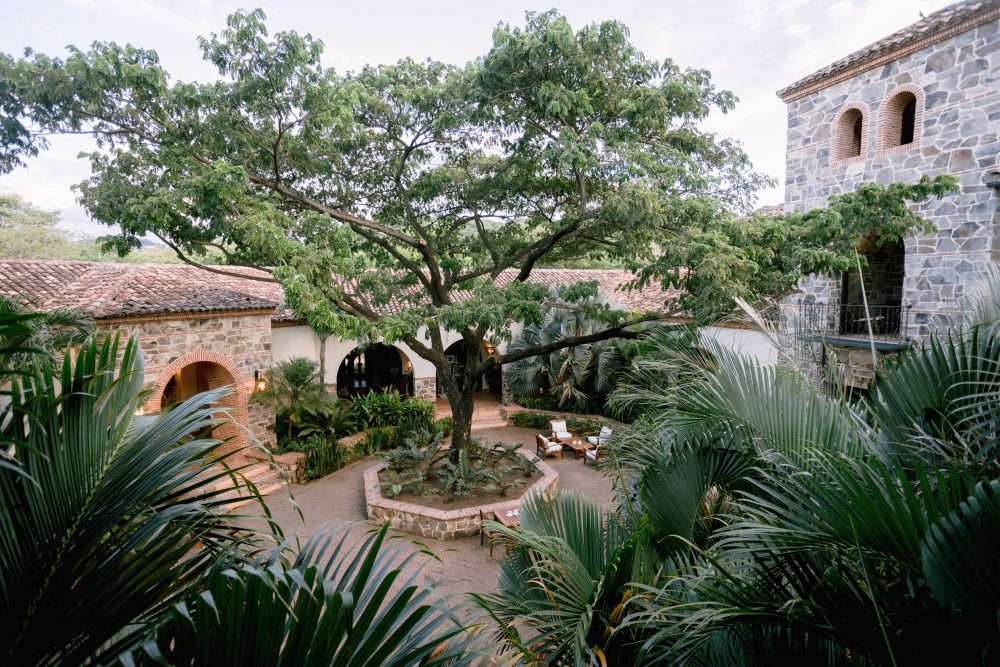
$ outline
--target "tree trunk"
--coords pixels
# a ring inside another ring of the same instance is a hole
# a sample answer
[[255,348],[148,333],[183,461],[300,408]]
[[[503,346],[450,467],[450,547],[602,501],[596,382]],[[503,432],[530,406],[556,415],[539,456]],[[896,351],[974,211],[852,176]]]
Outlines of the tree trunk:
[[453,428],[451,446],[452,458],[457,458],[458,452],[467,446],[471,440],[471,430],[474,406],[474,385],[471,378],[463,375],[463,383],[457,383],[454,378],[442,374],[445,393],[452,411]]
[[319,374],[320,382],[325,392],[327,387],[326,376],[326,345],[327,337],[323,336],[319,336]]
[[474,404],[473,392],[462,390],[457,401],[449,400],[452,409],[453,425],[451,448],[453,455],[457,457],[457,453],[462,449],[468,446],[471,440],[471,432]]

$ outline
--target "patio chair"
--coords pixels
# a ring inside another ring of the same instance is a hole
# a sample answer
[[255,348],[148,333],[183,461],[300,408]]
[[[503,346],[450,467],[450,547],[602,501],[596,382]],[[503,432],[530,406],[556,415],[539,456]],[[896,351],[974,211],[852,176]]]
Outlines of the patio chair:
[[569,431],[565,420],[553,420],[549,422],[551,431],[551,438],[560,441],[567,441],[573,439],[575,436]]
[[607,448],[602,445],[598,445],[591,449],[587,450],[584,454],[583,461],[583,465],[586,466],[589,461],[595,465],[607,455]]
[[602,446],[606,443],[613,433],[613,430],[605,424],[599,432],[593,432],[586,434],[587,442],[596,447]]
[[541,457],[558,455],[560,458],[564,458],[563,453],[563,445],[557,442],[553,442],[548,438],[540,434],[536,434],[536,455],[540,455]]
[[[494,513],[485,514],[483,510],[479,510],[480,525],[481,545],[484,545],[487,540],[489,540],[489,555],[492,559],[493,553],[493,549],[496,541],[498,540],[499,534],[494,531],[488,529],[485,525],[485,521],[495,519]],[[509,542],[507,542],[507,550],[509,553],[510,547]]]

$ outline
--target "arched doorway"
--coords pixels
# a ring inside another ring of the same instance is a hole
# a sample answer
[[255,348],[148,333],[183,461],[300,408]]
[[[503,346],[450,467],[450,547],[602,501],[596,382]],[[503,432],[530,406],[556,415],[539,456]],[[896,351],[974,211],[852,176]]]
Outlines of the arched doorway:
[[248,422],[248,392],[241,373],[232,361],[223,355],[204,351],[200,351],[174,360],[161,373],[145,406],[148,411],[161,411],[205,391],[229,387],[229,393],[213,405],[223,409],[218,415],[222,421],[211,430],[211,437],[221,442],[219,449],[223,453],[244,447],[249,443],[247,428]]
[[[449,346],[445,351],[445,358],[448,365],[450,374],[457,377],[461,386],[461,377],[468,359],[468,347],[464,340],[459,340]],[[474,388],[476,392],[486,391],[499,399],[502,393],[502,368],[496,365],[488,371],[482,379],[481,384]],[[489,357],[493,352],[492,344],[485,341],[479,352],[481,362]],[[443,384],[439,379],[438,386],[440,394]]]
[[363,395],[373,391],[383,392],[393,388],[405,396],[413,396],[413,369],[412,364],[406,355],[396,347],[380,343],[353,349],[343,360],[338,368],[337,377],[337,392],[340,397],[350,397]]

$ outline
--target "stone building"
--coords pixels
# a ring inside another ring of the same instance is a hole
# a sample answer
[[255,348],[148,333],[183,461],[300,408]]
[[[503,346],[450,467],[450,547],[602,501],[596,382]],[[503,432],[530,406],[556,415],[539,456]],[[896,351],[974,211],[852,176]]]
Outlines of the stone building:
[[961,185],[956,194],[920,205],[918,211],[936,226],[935,232],[913,236],[898,244],[859,239],[859,250],[869,261],[860,281],[856,271],[840,276],[815,276],[803,282],[800,293],[788,300],[805,328],[824,341],[846,367],[847,383],[862,387],[871,377],[870,334],[874,334],[879,353],[895,352],[946,320],[958,298],[1000,258],[1000,218],[997,207],[1000,166],[1000,0],[971,0],[951,5],[780,90],[777,95],[788,105],[785,211],[803,211],[825,205],[829,196],[851,191],[861,182],[914,182],[924,175],[953,174]]

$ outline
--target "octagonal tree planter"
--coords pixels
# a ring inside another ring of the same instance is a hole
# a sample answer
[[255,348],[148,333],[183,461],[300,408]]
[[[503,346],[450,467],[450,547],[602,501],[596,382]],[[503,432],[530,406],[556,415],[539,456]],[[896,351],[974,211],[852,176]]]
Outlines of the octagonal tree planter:
[[[530,494],[547,491],[556,487],[558,474],[551,466],[539,461],[536,465],[541,474],[518,498],[451,510],[428,507],[413,503],[403,502],[387,498],[382,495],[379,482],[379,472],[387,467],[386,462],[380,462],[365,471],[364,476],[367,515],[370,523],[380,525],[389,520],[393,529],[425,537],[446,540],[464,536],[474,536],[480,533],[480,514],[489,514],[518,509],[522,499]],[[523,448],[520,452],[524,457],[530,457],[532,452]]]

